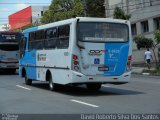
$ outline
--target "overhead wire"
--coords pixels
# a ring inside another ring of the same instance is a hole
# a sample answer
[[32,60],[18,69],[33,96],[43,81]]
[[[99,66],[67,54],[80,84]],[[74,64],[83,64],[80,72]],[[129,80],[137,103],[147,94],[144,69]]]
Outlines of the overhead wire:
[[[124,8],[122,9],[127,9],[127,7],[134,6],[135,8],[133,8],[131,9],[131,8],[127,10],[131,11],[131,10],[135,10],[136,11],[137,10],[144,9],[148,7],[151,7],[160,5],[160,4],[154,4],[146,6],[140,8],[136,8],[138,6],[138,5],[142,5],[147,3],[151,3],[151,2],[142,2],[144,3],[134,4],[130,4],[127,6],[120,6]],[[148,13],[152,13],[157,11],[158,10],[155,10],[151,11],[145,11],[141,12],[141,11],[138,13],[136,14]],[[12,2],[8,3],[10,2],[2,2],[4,3],[0,3],[1,4],[18,4],[20,3]],[[51,4],[49,3],[22,3],[25,4]],[[8,18],[0,18],[1,21],[8,21]],[[14,18],[14,20],[22,20],[25,18]],[[156,0],[152,0],[152,3],[156,2],[158,1]],[[106,10],[113,11],[114,9],[114,8],[112,9],[108,9]],[[8,11],[2,11],[5,12],[10,12]],[[37,12],[39,11],[34,11]],[[16,11],[15,12],[16,14]]]

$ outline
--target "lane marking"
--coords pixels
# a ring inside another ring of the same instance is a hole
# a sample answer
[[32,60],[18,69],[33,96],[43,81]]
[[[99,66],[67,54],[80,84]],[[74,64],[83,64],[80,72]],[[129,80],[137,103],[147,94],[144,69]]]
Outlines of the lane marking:
[[22,88],[28,90],[32,90],[29,88],[18,85],[16,85],[17,87]]
[[108,87],[108,88],[112,86],[105,85],[101,85],[104,87]]
[[99,106],[91,104],[84,102],[72,99],[71,101],[74,102],[82,104],[93,107],[99,107]]

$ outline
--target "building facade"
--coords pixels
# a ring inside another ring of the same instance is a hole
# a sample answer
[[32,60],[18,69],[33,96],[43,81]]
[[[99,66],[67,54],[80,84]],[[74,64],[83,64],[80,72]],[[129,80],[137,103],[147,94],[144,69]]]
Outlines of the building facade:
[[8,17],[10,28],[11,30],[20,29],[21,27],[33,24],[38,24],[40,23],[40,19],[43,15],[43,14],[47,9],[48,11],[48,6],[30,6],[17,12],[13,14]]
[[[130,14],[131,16],[130,20],[131,24],[132,33],[133,37],[137,35],[143,35],[147,38],[151,38],[154,39],[154,35],[155,31],[160,30],[160,0],[122,0],[118,3],[116,3],[112,5],[106,6],[106,16],[109,17],[113,17],[114,8],[117,6],[121,8],[125,11],[126,14]],[[146,50],[138,50],[135,43],[133,41],[133,61],[136,65],[136,63],[140,63],[144,62],[144,51]],[[113,0],[106,0],[108,3],[112,1]]]
[[0,31],[8,31],[10,28],[9,24],[4,24],[0,25]]

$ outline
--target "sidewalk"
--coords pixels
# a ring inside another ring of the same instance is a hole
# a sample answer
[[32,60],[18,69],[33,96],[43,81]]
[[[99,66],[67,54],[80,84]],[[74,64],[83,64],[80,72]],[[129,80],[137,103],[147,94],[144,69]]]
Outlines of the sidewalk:
[[[154,75],[148,72],[143,72],[144,70],[148,70],[148,68],[144,67],[132,67],[132,74],[136,74],[149,75]],[[151,70],[154,70],[154,68],[151,68]]]
[[141,67],[132,67],[132,74],[142,74],[142,73],[145,68]]

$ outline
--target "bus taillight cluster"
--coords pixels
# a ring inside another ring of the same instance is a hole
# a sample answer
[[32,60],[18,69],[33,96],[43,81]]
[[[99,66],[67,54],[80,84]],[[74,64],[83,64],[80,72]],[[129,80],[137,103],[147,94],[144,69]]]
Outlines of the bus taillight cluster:
[[74,55],[73,55],[72,59],[73,57],[73,63],[72,61],[73,65],[73,70],[78,71],[79,71],[79,65],[78,56]]
[[131,66],[132,56],[128,56],[128,60],[127,64],[126,71],[131,71]]

